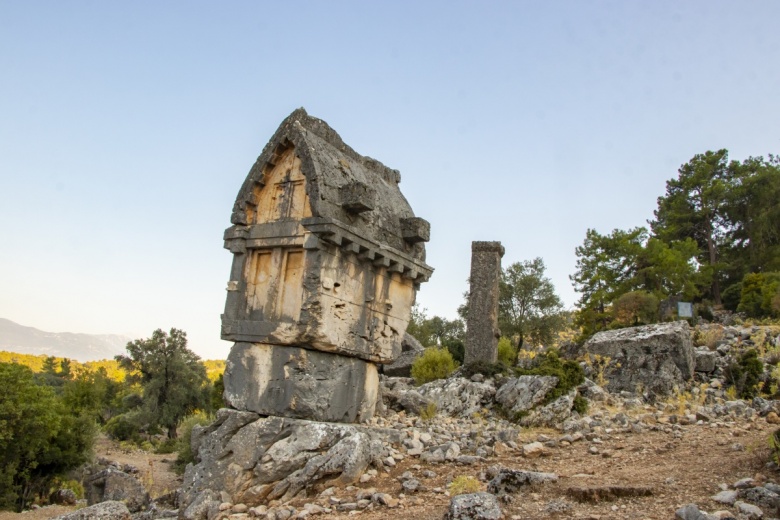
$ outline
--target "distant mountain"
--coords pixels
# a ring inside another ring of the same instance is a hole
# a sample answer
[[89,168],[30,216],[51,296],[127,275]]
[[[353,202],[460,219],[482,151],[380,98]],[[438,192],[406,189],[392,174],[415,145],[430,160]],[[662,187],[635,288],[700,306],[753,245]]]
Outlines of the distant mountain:
[[116,355],[125,353],[125,346],[132,338],[119,335],[95,335],[65,332],[57,333],[42,331],[38,329],[21,325],[6,319],[0,318],[0,350],[26,354],[65,357],[82,362],[111,359]]

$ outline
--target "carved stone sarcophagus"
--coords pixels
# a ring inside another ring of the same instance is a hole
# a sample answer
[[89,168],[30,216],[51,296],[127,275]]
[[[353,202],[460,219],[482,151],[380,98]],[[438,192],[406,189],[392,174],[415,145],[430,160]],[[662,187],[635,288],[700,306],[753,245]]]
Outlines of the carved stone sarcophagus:
[[228,359],[225,375],[225,397],[231,407],[263,414],[327,421],[351,422],[368,420],[373,414],[378,388],[377,363],[389,363],[398,356],[418,286],[430,277],[433,269],[425,264],[425,243],[429,238],[429,224],[415,216],[399,189],[400,174],[373,159],[356,154],[324,121],[309,116],[300,108],[285,119],[249,172],[235,203],[230,227],[225,232],[225,246],[234,256],[222,326],[222,338],[235,342]]

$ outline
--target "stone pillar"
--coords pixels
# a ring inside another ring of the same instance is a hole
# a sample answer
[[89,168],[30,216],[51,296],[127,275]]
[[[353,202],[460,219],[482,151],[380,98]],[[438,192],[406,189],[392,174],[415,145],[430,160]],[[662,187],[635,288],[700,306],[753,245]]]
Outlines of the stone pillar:
[[494,364],[497,360],[497,345],[500,332],[498,326],[499,283],[501,274],[501,260],[505,251],[500,242],[473,241],[472,246],[469,304],[464,364],[468,365],[478,360]]

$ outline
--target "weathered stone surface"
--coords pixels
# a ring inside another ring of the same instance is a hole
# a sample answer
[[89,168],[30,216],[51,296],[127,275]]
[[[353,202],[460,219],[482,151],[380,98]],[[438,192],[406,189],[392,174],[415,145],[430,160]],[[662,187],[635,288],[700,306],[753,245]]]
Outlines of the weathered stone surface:
[[466,365],[478,361],[492,363],[497,362],[497,344],[500,333],[498,326],[498,302],[499,282],[501,274],[501,259],[504,254],[504,249],[500,242],[486,242],[474,241],[472,245],[472,253],[470,277],[469,308],[467,323],[467,331],[464,362]]
[[382,365],[382,373],[390,377],[411,377],[411,367],[415,360],[421,356],[424,351],[424,348],[417,339],[405,332],[401,346],[401,354],[392,363]]
[[718,517],[701,512],[696,504],[688,504],[675,511],[675,520],[717,520]]
[[135,477],[113,468],[108,468],[85,478],[85,494],[89,505],[95,504],[107,501],[123,501],[130,512],[137,512],[149,506],[150,498],[143,486]]
[[497,499],[495,496],[489,493],[480,492],[480,493],[465,494],[456,496],[451,499],[448,511],[445,515],[445,520],[500,520],[504,517]]
[[377,399],[379,382],[376,365],[359,359],[299,348],[275,345],[235,343],[228,357],[224,377],[225,391],[224,396],[228,405],[236,409],[254,412],[265,415],[274,415],[313,420],[343,422],[365,421],[373,415]]
[[767,511],[780,512],[780,495],[764,487],[757,486],[752,488],[742,489],[738,491],[738,498],[758,506]]
[[237,196],[231,220],[233,224],[225,233],[225,247],[235,254],[223,320],[222,339],[240,342],[294,345],[361,358],[373,362],[390,362],[398,355],[403,334],[408,323],[416,285],[427,280],[433,270],[424,263],[428,223],[415,216],[399,188],[400,174],[375,160],[355,153],[327,124],[299,109],[284,120],[250,171]]
[[736,501],[734,506],[745,520],[756,520],[760,519],[764,517],[764,513],[762,509],[752,504],[747,503],[740,501]]
[[[236,199],[230,226],[224,233],[225,245],[234,255],[222,325],[222,339],[236,342],[224,378],[232,381],[228,395],[230,405],[251,411],[317,420],[352,422],[369,419],[374,412],[378,388],[376,363],[392,363],[400,354],[416,290],[434,271],[425,262],[425,243],[429,237],[429,223],[415,216],[399,188],[400,174],[375,160],[355,153],[326,123],[297,109],[283,122],[250,171]],[[312,391],[315,384],[323,386],[322,396]],[[321,356],[306,353],[315,351],[329,354]]]
[[692,378],[694,373],[694,360],[690,329],[685,321],[660,324],[598,332],[584,346],[585,350],[591,354],[596,354],[610,358],[610,362],[605,372],[608,390],[613,393],[624,391],[635,392],[639,386],[645,391],[657,395],[667,395],[677,386]]
[[522,470],[515,470],[502,468],[488,484],[487,490],[491,493],[496,494],[508,494],[515,493],[524,486],[554,482],[558,480],[557,474]]
[[437,380],[423,385],[418,388],[419,393],[424,397],[433,401],[437,407],[437,411],[446,415],[466,417],[482,409],[485,405],[490,404],[495,394],[495,388],[491,383],[483,382],[474,382],[461,377],[451,378],[452,379]]
[[519,422],[522,426],[529,427],[557,427],[572,415],[572,409],[576,395],[576,389],[568,393],[545,405],[534,408],[521,418]]
[[[192,510],[187,519],[204,518],[215,499],[214,493],[226,493],[232,503],[241,503],[252,506],[274,499],[288,500],[299,492],[319,482],[330,481],[343,485],[356,482],[368,466],[381,452],[381,445],[376,432],[370,429],[352,425],[306,421],[277,417],[260,418],[255,414],[226,409],[218,411],[217,421],[205,428],[195,430],[193,437],[193,450],[196,454],[197,464],[188,466],[185,472],[181,498],[182,511]],[[205,500],[199,496],[213,497]]]
[[73,512],[55,517],[55,520],[129,520],[132,518],[130,512],[125,504],[120,501],[106,501],[83,508]]
[[645,486],[611,485],[613,486],[583,487],[573,487],[568,489],[567,492],[571,497],[580,502],[591,502],[610,501],[626,497],[632,497],[653,496],[653,489]]
[[496,402],[500,404],[507,413],[515,413],[527,411],[544,401],[547,393],[555,387],[558,382],[558,378],[553,376],[541,376],[526,375],[515,378],[508,378],[497,391],[495,397]]
[[717,362],[720,356],[717,352],[703,349],[694,349],[694,357],[695,371],[709,373],[713,372],[717,367]]

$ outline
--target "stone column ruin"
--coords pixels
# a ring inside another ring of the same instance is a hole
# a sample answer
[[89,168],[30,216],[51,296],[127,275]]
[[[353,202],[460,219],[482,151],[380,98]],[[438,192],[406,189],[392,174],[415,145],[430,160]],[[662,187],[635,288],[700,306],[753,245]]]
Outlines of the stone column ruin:
[[497,363],[497,345],[500,334],[498,322],[499,285],[501,274],[501,260],[505,251],[500,242],[482,241],[473,241],[472,246],[472,253],[470,277],[469,307],[467,321],[467,330],[464,359],[466,365],[479,361],[490,363]]

